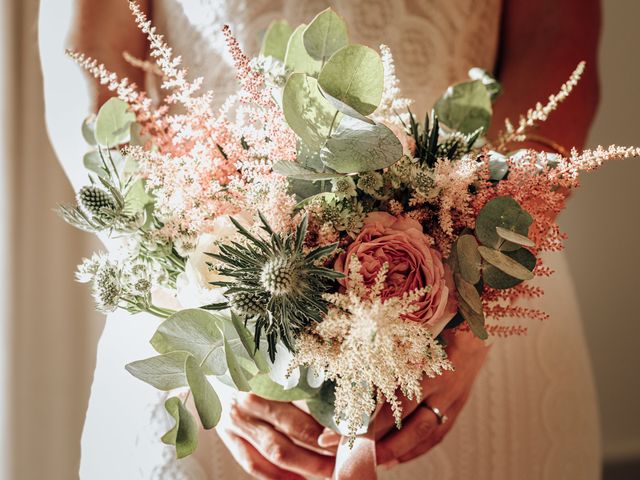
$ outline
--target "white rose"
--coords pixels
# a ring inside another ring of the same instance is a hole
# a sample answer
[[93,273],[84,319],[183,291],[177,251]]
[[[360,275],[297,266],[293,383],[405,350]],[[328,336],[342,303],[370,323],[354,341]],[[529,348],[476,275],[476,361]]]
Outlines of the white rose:
[[[219,253],[219,243],[234,238],[237,234],[237,230],[228,216],[217,217],[214,223],[214,228],[213,232],[201,235],[194,250],[189,256],[185,266],[185,271],[177,277],[177,298],[183,308],[196,308],[204,305],[226,301],[223,292],[223,288],[212,286],[210,282],[225,280],[217,271],[211,269],[207,264],[214,260],[205,253]],[[243,225],[249,225],[249,216],[241,214],[233,217]]]

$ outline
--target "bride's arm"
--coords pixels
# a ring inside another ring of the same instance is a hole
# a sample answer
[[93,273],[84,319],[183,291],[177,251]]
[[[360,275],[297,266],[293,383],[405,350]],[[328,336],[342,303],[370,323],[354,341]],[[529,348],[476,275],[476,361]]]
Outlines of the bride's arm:
[[[76,190],[87,183],[87,174],[81,160],[88,149],[80,134],[80,122],[110,96],[105,88],[98,88],[96,82],[89,82],[81,68],[65,55],[65,49],[70,48],[80,51],[97,59],[119,75],[128,77],[140,85],[144,79],[140,71],[129,65],[122,56],[122,52],[127,51],[140,59],[146,56],[146,41],[137,28],[125,0],[60,0],[53,2],[40,2],[39,23],[39,46],[44,88],[46,124],[52,145],[67,176]],[[144,9],[148,2],[139,2]]]
[[[504,6],[499,58],[496,72],[506,94],[497,99],[494,109],[494,118],[489,136],[494,137],[503,126],[505,117],[515,121],[537,102],[545,102],[549,95],[556,93],[579,62],[585,60],[588,65],[578,85],[564,103],[536,130],[536,134],[543,136],[567,148],[583,146],[596,111],[599,97],[597,54],[601,16],[599,0],[540,0],[533,2],[529,0],[506,0]],[[541,145],[530,145],[540,150]]]

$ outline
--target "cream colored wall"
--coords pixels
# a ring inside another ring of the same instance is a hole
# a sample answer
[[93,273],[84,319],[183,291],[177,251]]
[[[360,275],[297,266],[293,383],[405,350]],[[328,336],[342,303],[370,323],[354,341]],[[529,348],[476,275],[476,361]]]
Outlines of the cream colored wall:
[[[568,234],[567,252],[581,306],[600,399],[605,458],[614,459],[640,455],[640,308],[640,158],[607,165],[600,170],[583,178],[582,189],[577,191],[570,202],[570,207],[561,217],[561,225]],[[640,29],[640,0],[604,0],[603,5],[604,22],[600,53],[601,91],[600,107],[589,138],[589,145],[616,143],[623,145],[640,145]]]

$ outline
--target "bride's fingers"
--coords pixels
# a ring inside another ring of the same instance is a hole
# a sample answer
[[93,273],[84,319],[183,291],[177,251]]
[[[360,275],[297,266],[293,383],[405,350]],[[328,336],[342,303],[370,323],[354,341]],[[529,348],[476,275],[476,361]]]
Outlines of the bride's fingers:
[[316,453],[295,444],[285,435],[276,430],[273,426],[259,419],[245,415],[238,406],[232,406],[231,411],[231,417],[234,421],[231,426],[233,432],[250,442],[255,448],[266,460],[280,468],[303,475],[318,477],[331,477],[334,466],[334,458]]
[[399,463],[407,462],[427,452],[440,443],[450,430],[454,424],[460,411],[465,402],[457,402],[456,404],[451,406],[447,415],[447,423],[438,426],[429,437],[420,442],[418,442],[414,448],[406,454],[401,456],[397,459]]
[[440,432],[445,425],[439,424],[436,415],[425,406],[421,406],[413,412],[413,414],[406,419],[401,429],[393,431],[388,434],[376,443],[376,454],[378,464],[383,465],[391,462],[398,461],[403,457],[407,455],[415,449],[417,445],[424,443],[432,444],[437,439],[439,442]]
[[315,419],[292,404],[285,402],[268,401],[254,394],[248,394],[238,398],[237,406],[246,415],[268,422],[295,442],[325,454],[335,454],[335,447],[324,448],[317,442],[324,429]]
[[244,470],[249,474],[259,479],[272,480],[280,479],[295,480],[304,480],[304,477],[282,469],[274,465],[265,459],[249,442],[238,436],[227,431],[224,436],[225,443],[235,459]]

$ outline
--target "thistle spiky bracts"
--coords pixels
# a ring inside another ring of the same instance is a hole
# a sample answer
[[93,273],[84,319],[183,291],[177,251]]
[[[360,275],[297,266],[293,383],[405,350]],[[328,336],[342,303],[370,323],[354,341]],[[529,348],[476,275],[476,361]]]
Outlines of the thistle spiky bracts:
[[217,310],[229,308],[244,319],[246,324],[253,326],[255,344],[259,345],[260,337],[265,333],[270,359],[275,360],[276,345],[279,340],[292,352],[295,347],[295,335],[308,325],[322,320],[329,304],[321,296],[334,285],[335,280],[342,277],[341,273],[317,265],[318,261],[334,252],[338,244],[320,247],[308,253],[302,251],[307,228],[307,216],[303,218],[293,234],[276,233],[270,226],[263,215],[259,213],[262,229],[267,235],[267,239],[254,235],[232,218],[232,222],[246,241],[242,243],[234,242],[220,245],[218,253],[208,253],[217,263],[215,267],[219,274],[232,280],[212,282],[212,285],[225,288],[226,302],[204,306],[205,309]]

